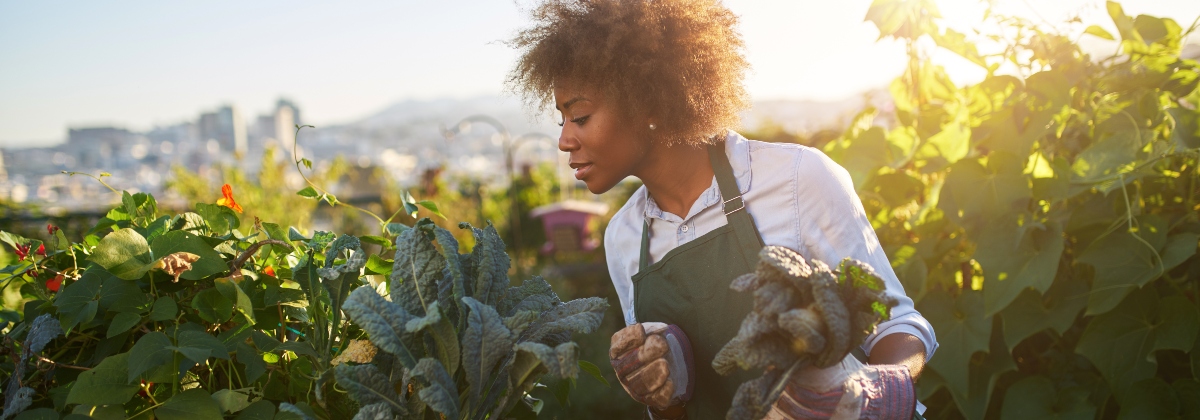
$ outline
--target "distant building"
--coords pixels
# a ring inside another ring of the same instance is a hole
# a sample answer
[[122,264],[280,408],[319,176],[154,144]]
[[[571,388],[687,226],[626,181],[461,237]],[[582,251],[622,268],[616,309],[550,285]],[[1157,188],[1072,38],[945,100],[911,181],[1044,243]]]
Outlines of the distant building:
[[236,153],[245,153],[247,149],[246,126],[237,108],[232,105],[227,105],[220,108],[215,112],[205,113],[201,115],[197,125],[201,141],[215,140],[220,152]]

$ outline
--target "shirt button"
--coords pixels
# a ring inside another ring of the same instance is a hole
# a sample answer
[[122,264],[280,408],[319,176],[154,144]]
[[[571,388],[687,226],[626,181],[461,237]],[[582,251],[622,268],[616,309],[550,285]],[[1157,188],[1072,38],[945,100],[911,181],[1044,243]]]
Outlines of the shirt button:
[[681,231],[685,233],[689,231],[689,227],[688,225],[684,225],[681,227]]

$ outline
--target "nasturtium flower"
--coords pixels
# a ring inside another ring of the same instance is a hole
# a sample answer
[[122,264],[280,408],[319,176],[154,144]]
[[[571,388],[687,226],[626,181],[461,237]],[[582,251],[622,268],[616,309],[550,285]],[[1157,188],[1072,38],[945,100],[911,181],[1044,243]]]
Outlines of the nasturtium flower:
[[49,235],[52,236],[59,230],[59,227],[53,225],[48,223],[47,226],[47,230]]
[[243,213],[243,208],[235,202],[232,191],[232,187],[228,184],[224,184],[222,187],[222,197],[217,200],[217,205],[228,207],[238,213]]
[[267,266],[263,271],[263,273],[268,275],[274,277],[276,276],[275,269],[274,271],[273,266]]
[[39,255],[44,257],[46,254],[44,243],[42,244],[41,244],[36,252]]

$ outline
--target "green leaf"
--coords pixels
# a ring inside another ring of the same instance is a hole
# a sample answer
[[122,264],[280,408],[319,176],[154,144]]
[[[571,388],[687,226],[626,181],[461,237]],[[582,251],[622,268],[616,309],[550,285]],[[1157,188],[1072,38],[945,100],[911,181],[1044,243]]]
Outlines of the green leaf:
[[[466,308],[459,304],[462,298],[469,294],[466,268],[463,260],[464,256],[458,253],[459,246],[458,242],[451,232],[440,227],[434,226],[433,233],[436,240],[436,246],[446,265],[449,277],[440,281],[439,288],[439,301],[456,328],[460,330],[466,315]],[[456,370],[452,367],[451,374]]]
[[233,313],[234,302],[223,296],[216,288],[212,289],[204,289],[194,297],[191,303],[192,308],[196,310],[199,316],[206,321],[213,324],[219,324],[229,320]]
[[984,304],[984,316],[990,318],[1008,306],[1023,291],[1030,288],[1044,293],[1054,280],[1065,243],[1062,224],[1050,221],[1044,225],[1028,221],[1023,225],[1013,216],[991,222],[980,235],[977,249],[974,255],[982,268],[986,286],[983,290]]
[[1128,393],[1119,399],[1121,408],[1120,419],[1152,419],[1183,418],[1178,416],[1181,406],[1180,401],[1173,388],[1160,378],[1151,378],[1139,382],[1130,387]]
[[297,192],[297,195],[308,198],[317,198],[321,195],[313,187],[309,186]]
[[192,269],[182,273],[180,277],[187,280],[199,280],[209,276],[221,273],[228,270],[228,266],[219,253],[195,234],[183,231],[171,231],[155,239],[151,244],[152,255],[156,259],[160,259],[168,255],[180,252],[187,252],[200,256],[199,260],[192,263]]
[[289,227],[287,234],[287,239],[290,241],[307,241],[310,239],[302,234],[294,227]]
[[579,368],[580,369],[588,374],[607,387],[611,387],[611,386],[600,370],[599,367],[589,361],[580,359],[578,362]]
[[172,224],[173,218],[172,216],[162,216],[152,222],[146,227],[144,236],[148,241],[153,242],[156,238],[169,231]]
[[376,403],[362,406],[352,420],[391,420],[396,417],[388,404],[382,403]]
[[214,281],[215,287],[221,295],[233,303],[233,307],[237,312],[241,314],[251,323],[255,323],[254,308],[249,296],[243,291],[239,285],[229,278],[219,278]]
[[173,396],[153,411],[156,418],[164,420],[219,420],[223,418],[220,405],[205,390],[196,388],[184,391]]
[[480,302],[489,305],[496,305],[506,291],[510,284],[507,274],[511,262],[505,251],[505,246],[494,226],[490,225],[483,229],[471,228],[476,241],[475,247],[469,257],[475,270],[475,278],[469,290],[473,292],[473,297]]
[[1087,388],[1079,387],[1063,389],[1056,389],[1053,381],[1044,376],[1037,375],[1025,378],[1011,385],[1005,395],[1002,412],[1002,419],[1038,419],[1089,420],[1095,417],[1096,407],[1088,400],[1089,394]]
[[236,413],[250,406],[249,395],[241,391],[230,389],[220,389],[210,397],[216,401],[220,409],[224,413]]
[[552,348],[544,344],[532,342],[521,342],[516,345],[516,352],[527,352],[537,357],[551,376],[558,378],[574,378],[578,375],[579,363],[577,363],[579,349],[577,344],[573,342],[564,343]]
[[141,315],[137,313],[125,312],[119,312],[110,323],[106,335],[107,338],[111,338],[119,334],[127,331],[136,325],[141,319]]
[[99,303],[100,307],[108,311],[117,312],[134,312],[141,313],[146,311],[150,303],[146,295],[136,283],[120,279],[114,276],[107,276],[103,283],[100,293]]
[[1140,132],[1134,129],[1128,129],[1109,133],[1090,145],[1078,155],[1072,165],[1072,169],[1077,177],[1075,182],[1088,183],[1093,183],[1117,178],[1121,173],[1127,173],[1132,169],[1132,165],[1138,160],[1138,153],[1145,144]]
[[1168,239],[1166,235],[1166,221],[1154,214],[1137,218],[1138,231],[1134,232],[1122,229],[1094,241],[1078,256],[1077,261],[1091,265],[1096,269],[1088,305],[1088,316],[1108,312],[1133,290],[1142,286],[1183,262],[1196,253],[1197,235],[1190,233],[1177,234]]
[[414,317],[401,307],[382,298],[371,287],[359,287],[350,294],[342,309],[351,320],[368,334],[372,343],[379,348],[397,357],[404,366],[410,368],[416,364],[417,356],[411,349],[422,349],[407,330],[405,324]]
[[260,400],[251,404],[239,414],[236,420],[272,420],[276,414],[274,404],[268,400]]
[[1171,131],[1171,139],[1183,148],[1192,149],[1200,148],[1200,115],[1197,111],[1184,108],[1169,108],[1167,111],[1175,122],[1175,124]]
[[463,352],[463,363],[467,381],[470,386],[470,406],[478,407],[483,390],[488,384],[497,363],[511,352],[515,340],[511,333],[504,325],[495,309],[469,296],[462,299],[469,309],[466,325],[467,329],[463,334],[462,342]]
[[95,315],[98,304],[99,294],[105,278],[112,275],[103,270],[95,268],[90,268],[85,270],[80,280],[69,284],[55,296],[54,305],[57,307],[61,326],[67,332],[71,331],[76,325],[91,321]]
[[411,333],[425,333],[432,337],[436,344],[437,358],[448,371],[450,375],[454,375],[458,368],[460,356],[460,344],[454,327],[447,318],[443,316],[437,302],[433,302],[429,307],[427,313],[424,317],[412,319],[406,323],[406,330]]
[[359,237],[363,242],[372,244],[380,246],[383,250],[394,249],[394,244],[388,239],[380,236],[370,235],[363,235]]
[[1093,363],[1120,400],[1134,383],[1154,376],[1156,370],[1153,352],[1165,349],[1190,350],[1200,328],[1200,315],[1193,304],[1181,296],[1170,296],[1160,299],[1154,288],[1145,288],[1132,292],[1113,310],[1095,317],[1086,327],[1075,350]]
[[59,420],[60,418],[59,414],[51,408],[37,408],[36,409],[28,410],[21,413],[12,419],[16,420]]
[[950,220],[958,221],[968,227],[982,227],[987,222],[996,218],[1024,210],[1033,192],[1028,180],[1023,173],[1023,162],[1006,153],[997,151],[988,156],[988,167],[983,166],[978,160],[972,159],[961,160],[951,166],[937,205],[943,210]]
[[1103,39],[1110,40],[1116,40],[1111,33],[1097,25],[1090,25],[1085,29],[1084,33],[1092,35]]
[[124,404],[138,392],[139,387],[131,382],[127,370],[130,353],[121,353],[106,358],[94,368],[80,374],[71,388],[66,400],[66,404],[78,404],[95,406]]
[[522,285],[508,288],[502,300],[498,303],[497,310],[503,316],[510,316],[519,311],[533,311],[539,314],[554,307],[562,301],[553,291],[549,283],[539,276],[535,276],[531,279],[525,280]]
[[266,372],[266,365],[259,353],[245,343],[238,342],[236,346],[236,360],[245,366],[246,379],[246,383],[253,383]]
[[1069,276],[1057,279],[1044,296],[1033,289],[1025,289],[1010,305],[1000,312],[1003,323],[1003,333],[1010,352],[1023,340],[1048,328],[1062,335],[1074,322],[1087,303],[1088,288],[1084,280]]
[[162,296],[155,300],[154,304],[149,316],[150,320],[155,321],[164,321],[174,319],[178,313],[178,306],[173,298],[166,296]]
[[214,204],[196,203],[195,206],[196,212],[205,222],[211,231],[218,234],[223,234],[240,227],[240,220],[237,214],[231,208]]
[[173,363],[173,353],[168,347],[172,346],[171,340],[162,332],[154,331],[143,336],[137,341],[128,353],[129,358],[128,367],[127,381],[132,382],[143,373],[165,364]]
[[428,305],[437,300],[437,281],[441,279],[445,261],[434,246],[432,241],[425,233],[425,228],[404,231],[397,239],[397,250],[395,254],[390,288],[393,292],[393,301],[399,303],[405,311],[417,316],[423,316]]
[[407,230],[411,229],[411,227],[401,223],[388,223],[385,227],[386,234],[396,236],[400,235]]
[[209,357],[214,357],[226,360],[231,360],[228,351],[224,345],[218,338],[203,331],[182,331],[178,333],[178,346],[182,348],[204,349],[208,355],[199,359],[191,359],[198,363],[202,363]]
[[457,388],[452,378],[437,360],[430,358],[424,358],[419,361],[413,369],[413,374],[424,379],[427,384],[418,391],[419,398],[435,411],[442,414],[449,419],[459,418],[459,401]]
[[431,212],[435,215],[442,218],[444,221],[446,218],[439,210],[437,204],[432,201],[426,200],[417,202],[417,204],[425,208]]
[[102,239],[88,259],[102,266],[109,272],[123,279],[130,280],[141,278],[153,265],[149,245],[145,239],[133,229],[125,228],[109,234]]
[[303,355],[311,357],[315,359],[320,357],[310,343],[306,341],[288,341],[282,343],[273,350],[278,351],[291,351],[299,355]]
[[968,365],[974,353],[988,350],[992,322],[983,315],[983,299],[980,291],[964,291],[956,298],[941,290],[935,290],[929,292],[917,305],[918,310],[934,327],[938,334],[939,350],[936,357],[930,359],[929,366],[943,378],[950,390],[965,390],[969,389]]
[[392,382],[373,364],[366,364],[353,366],[343,363],[335,367],[335,374],[339,387],[346,389],[351,397],[362,406],[380,403],[387,404],[393,413],[402,415],[407,414],[406,404],[402,396],[398,395]]
[[[563,334],[576,333],[586,334],[596,331],[603,319],[603,313],[607,310],[608,304],[605,299],[596,297],[577,299],[557,305],[551,309],[540,314],[538,319],[522,336],[523,341],[543,342],[543,340]],[[560,343],[546,342],[546,344],[556,345]]]
[[366,264],[367,274],[374,274],[387,276],[391,274],[393,269],[393,260],[386,260],[374,254],[369,256]]
[[311,170],[312,168],[312,161],[306,158],[301,158],[300,161],[306,168]]

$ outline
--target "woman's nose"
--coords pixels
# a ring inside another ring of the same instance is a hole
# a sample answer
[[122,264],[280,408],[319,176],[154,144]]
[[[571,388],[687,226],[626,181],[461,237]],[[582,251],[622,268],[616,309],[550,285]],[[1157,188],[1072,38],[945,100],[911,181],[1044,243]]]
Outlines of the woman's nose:
[[564,127],[561,132],[558,141],[558,147],[560,151],[566,152],[570,152],[579,148],[579,143],[571,133],[569,133],[569,128]]

